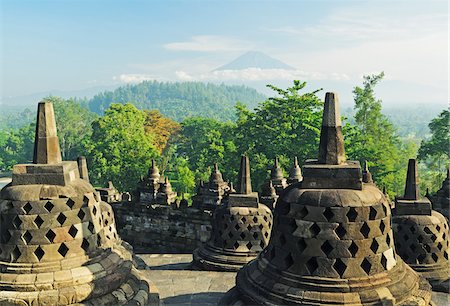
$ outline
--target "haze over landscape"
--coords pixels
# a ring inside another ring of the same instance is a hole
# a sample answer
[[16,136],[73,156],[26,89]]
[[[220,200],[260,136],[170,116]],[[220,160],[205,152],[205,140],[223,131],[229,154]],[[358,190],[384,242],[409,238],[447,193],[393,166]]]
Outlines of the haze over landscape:
[[339,91],[343,105],[352,106],[352,88],[362,83],[362,75],[384,71],[386,76],[377,89],[378,96],[383,100],[385,106],[431,104],[443,107],[447,102],[447,70],[448,64],[447,1],[342,1],[338,3],[331,1],[143,1],[1,1],[1,105],[35,104],[39,98],[49,95],[91,97],[104,90],[110,90],[122,85],[148,80],[169,81],[196,81],[248,85],[268,95],[265,85],[269,83],[284,87],[290,84],[293,79],[307,81],[311,88]]

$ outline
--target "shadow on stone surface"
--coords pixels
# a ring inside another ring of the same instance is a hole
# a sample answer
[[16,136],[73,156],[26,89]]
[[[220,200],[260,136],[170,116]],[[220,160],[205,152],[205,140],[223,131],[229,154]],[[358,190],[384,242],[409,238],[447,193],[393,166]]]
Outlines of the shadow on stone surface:
[[163,305],[206,305],[204,306],[211,305],[216,305],[220,299],[224,294],[223,292],[201,292],[203,293],[185,294],[179,295],[171,297],[166,298],[162,300]]
[[150,266],[149,269],[152,270],[181,270],[194,271],[198,271],[199,269],[192,265],[191,262],[183,262],[181,263],[165,264],[154,266]]

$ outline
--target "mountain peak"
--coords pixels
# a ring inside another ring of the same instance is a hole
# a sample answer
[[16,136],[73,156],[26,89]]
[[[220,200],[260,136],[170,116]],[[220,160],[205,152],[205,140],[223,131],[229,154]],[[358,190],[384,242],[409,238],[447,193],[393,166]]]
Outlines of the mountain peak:
[[271,69],[281,69],[294,70],[295,68],[286,64],[279,60],[269,56],[262,52],[256,51],[248,51],[240,56],[229,63],[222,66],[213,71],[230,70],[241,70],[250,68]]

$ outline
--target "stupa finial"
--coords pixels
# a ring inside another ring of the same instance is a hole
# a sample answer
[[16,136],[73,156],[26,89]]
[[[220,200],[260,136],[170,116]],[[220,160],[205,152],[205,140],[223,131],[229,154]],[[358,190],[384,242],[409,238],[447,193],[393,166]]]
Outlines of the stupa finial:
[[405,187],[404,199],[409,200],[415,200],[419,199],[419,182],[417,166],[417,160],[415,159],[409,159],[407,175]]
[[237,193],[242,194],[251,194],[252,192],[251,180],[250,175],[250,167],[249,160],[248,156],[243,155],[241,158],[240,171],[239,169],[238,180]]
[[371,174],[368,167],[368,163],[366,159],[364,163],[363,178],[363,182],[366,183],[373,183],[372,175]]
[[326,94],[322,122],[322,126],[320,138],[319,156],[318,160],[320,164],[328,164],[337,165],[345,163],[346,159],[345,155],[344,142],[342,131],[342,127],[339,100],[337,94],[332,92],[327,92]]
[[56,123],[53,106],[52,102],[39,102],[38,107],[36,127],[34,149],[33,164],[53,164],[60,163],[62,160],[57,134]]

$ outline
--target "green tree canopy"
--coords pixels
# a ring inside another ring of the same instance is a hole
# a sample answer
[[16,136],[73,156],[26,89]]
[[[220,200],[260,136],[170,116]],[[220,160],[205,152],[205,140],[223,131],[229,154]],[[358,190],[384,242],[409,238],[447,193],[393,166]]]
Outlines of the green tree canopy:
[[443,110],[436,118],[432,119],[428,126],[432,136],[422,141],[418,153],[418,157],[423,166],[421,170],[422,175],[421,178],[421,185],[423,189],[428,188],[433,192],[437,191],[441,186],[442,181],[445,176],[445,169],[449,166],[450,160],[450,112],[447,110]]
[[422,141],[419,150],[418,155],[419,159],[425,160],[430,157],[436,158],[443,157],[450,159],[450,124],[450,112],[447,110],[443,110],[438,117],[433,119],[428,126],[431,132],[431,138]]
[[354,128],[352,130],[346,127],[349,136],[347,142],[349,149],[347,153],[350,158],[358,160],[362,163],[367,160],[374,179],[380,187],[385,186],[391,195],[400,194],[403,189],[406,173],[407,162],[409,158],[414,158],[416,153],[415,147],[411,145],[406,145],[402,143],[397,135],[396,130],[387,117],[381,111],[383,102],[375,97],[374,87],[381,81],[384,76],[383,72],[377,75],[364,76],[363,87],[356,86],[353,91],[355,104],[354,108],[356,112],[354,117],[358,130]]
[[210,168],[215,162],[219,163],[222,171],[228,179],[234,174],[235,168],[229,165],[229,160],[233,160],[236,153],[236,148],[233,139],[234,124],[221,122],[214,119],[208,118],[193,117],[185,119],[181,124],[181,131],[177,148],[178,155],[187,158],[191,169],[195,172],[197,180],[202,179],[206,180],[209,176]]
[[145,174],[150,166],[152,158],[158,157],[157,151],[153,143],[153,136],[145,132],[146,114],[131,104],[111,104],[103,117],[96,119],[93,123],[93,131],[89,148],[89,159],[90,177],[95,184],[103,185],[110,180],[117,186],[119,190],[134,190],[141,175]]
[[260,186],[266,178],[268,170],[271,166],[272,161],[275,157],[279,157],[281,165],[287,170],[291,163],[294,156],[298,156],[299,162],[303,163],[307,158],[317,158],[323,105],[323,101],[316,95],[320,90],[308,92],[300,92],[305,89],[306,83],[295,80],[293,86],[284,90],[268,84],[268,87],[275,91],[276,96],[269,99],[259,104],[255,110],[251,111],[242,105],[237,105],[237,114],[236,143],[239,153],[249,154],[253,171],[257,175],[253,176],[255,188]]

